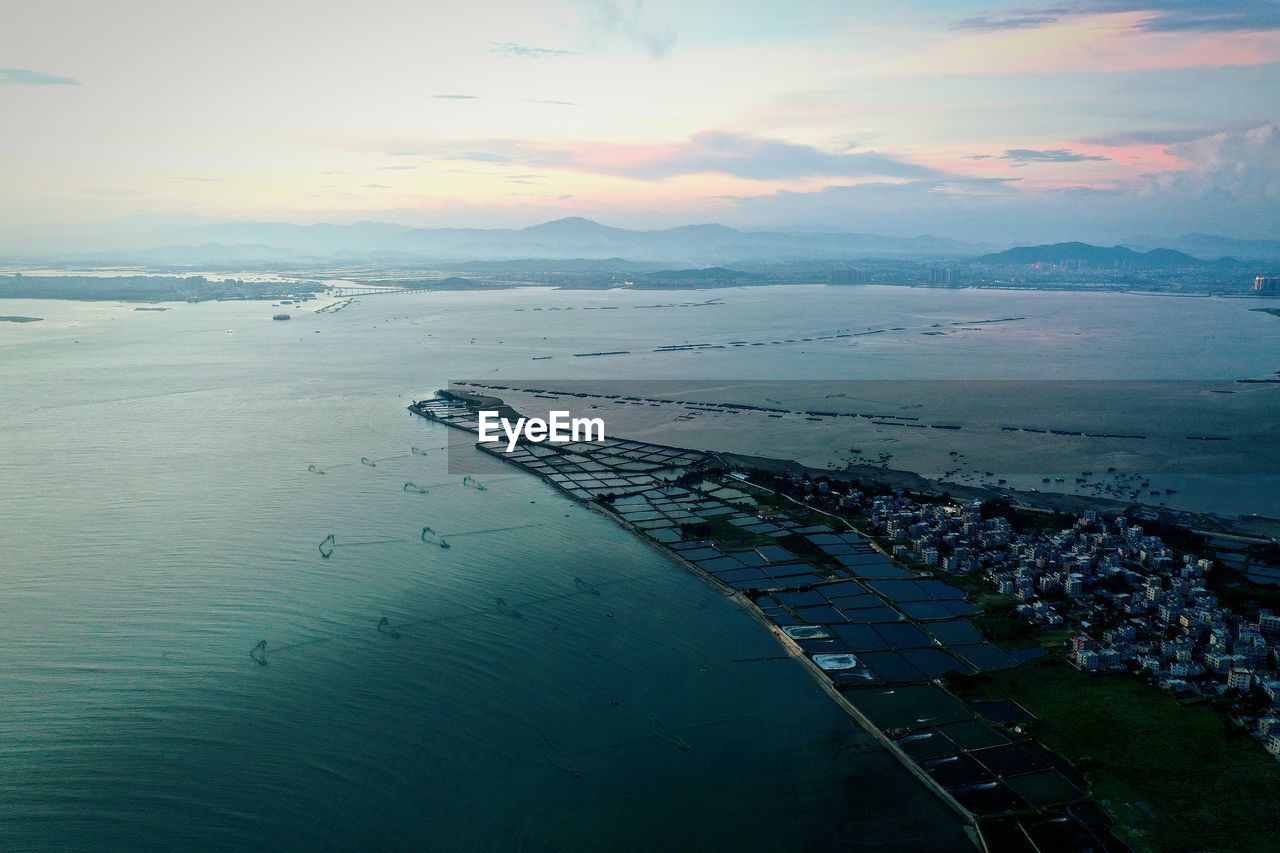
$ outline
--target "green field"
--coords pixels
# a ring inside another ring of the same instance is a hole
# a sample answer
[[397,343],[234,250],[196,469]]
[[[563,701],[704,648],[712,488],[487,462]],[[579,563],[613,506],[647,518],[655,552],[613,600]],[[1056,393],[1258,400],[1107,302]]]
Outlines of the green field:
[[1237,732],[1208,705],[1179,705],[1170,695],[1129,674],[1083,674],[1055,656],[1042,663],[966,680],[965,686],[996,698],[1012,697],[1040,719],[1031,725],[1034,735],[1047,747],[1068,759],[1089,782],[1091,794],[1116,817],[1120,834],[1138,850],[1165,851],[1200,850],[1277,850],[1280,837],[1280,765],[1255,741]]

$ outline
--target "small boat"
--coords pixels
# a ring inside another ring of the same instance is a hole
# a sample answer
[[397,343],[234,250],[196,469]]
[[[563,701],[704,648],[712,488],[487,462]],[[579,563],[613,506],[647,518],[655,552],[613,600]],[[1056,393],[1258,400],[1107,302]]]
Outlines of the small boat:
[[278,313],[273,315],[272,319],[278,321],[283,321],[292,319],[290,313]]
[[581,777],[581,771],[555,743],[551,738],[545,737],[543,741],[544,745],[544,753],[547,761],[555,767],[574,777]]
[[654,714],[650,714],[650,720],[654,735],[672,744],[681,750],[686,751],[692,750],[690,744],[678,735],[673,732]]

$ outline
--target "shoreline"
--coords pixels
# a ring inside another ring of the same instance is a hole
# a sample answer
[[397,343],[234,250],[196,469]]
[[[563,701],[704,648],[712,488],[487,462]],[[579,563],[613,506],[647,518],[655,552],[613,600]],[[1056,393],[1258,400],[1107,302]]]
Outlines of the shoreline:
[[[985,810],[965,806],[953,792],[1005,785],[1000,775],[991,783],[947,785],[931,776],[919,756],[915,760],[903,747],[916,732],[937,730],[920,724],[959,724],[969,721],[988,726],[980,715],[946,687],[942,675],[920,681],[911,677],[900,685],[926,690],[965,709],[966,715],[953,720],[943,712],[934,717],[921,717],[913,724],[893,726],[879,724],[845,694],[861,690],[892,694],[898,691],[890,680],[881,678],[878,686],[836,680],[841,673],[823,669],[796,639],[789,636],[752,596],[769,597],[764,590],[736,588],[625,517],[604,495],[593,499],[497,449],[476,444],[475,449],[500,458],[553,485],[560,492],[621,526],[739,605],[776,639],[789,658],[798,659],[830,698],[914,776],[961,818],[964,830],[978,849],[991,851],[983,826],[1002,827],[1010,821],[1048,819],[1060,814],[1070,817],[1073,806],[1090,801],[1081,789],[1074,797],[1035,804],[1014,798],[1023,805]],[[475,435],[464,419],[478,407],[495,407],[513,412],[500,398],[468,392],[441,391],[431,400],[412,403],[409,412],[456,430]],[[716,468],[733,467],[734,456],[622,439],[624,443],[697,457],[701,460],[690,471],[700,477]],[[845,520],[822,512],[837,524],[822,527],[864,540],[875,555],[906,577],[924,579],[934,577],[903,569],[878,543],[858,532]],[[838,578],[859,578],[855,573],[788,583],[781,582],[768,593],[798,589],[823,589],[824,585],[849,583]],[[1126,844],[1108,830],[1106,839],[1096,837],[1095,828],[1076,821],[1077,826],[1104,849],[1126,849]],[[776,497],[786,497],[741,475],[736,482]],[[661,483],[656,480],[632,490],[635,495],[664,489]],[[897,623],[922,628],[923,624],[897,610]],[[972,760],[969,748],[961,746],[959,755]],[[782,466],[795,465],[781,460],[771,460]],[[1017,743],[1000,735],[1007,744]],[[704,541],[710,546],[715,537]],[[892,607],[893,599],[884,599]]]
[[[890,737],[844,697],[835,685],[792,638],[788,636],[743,592],[726,586],[711,575],[677,553],[646,536],[624,518],[593,503],[587,503],[589,509],[611,520],[649,546],[740,606],[781,645],[788,658],[802,665],[824,692],[849,716],[931,791],[958,814],[964,823],[964,829],[976,846],[983,850],[987,849],[976,830],[977,816],[962,805],[912,761]],[[753,483],[758,488],[766,488]]]
[[[759,288],[831,287],[836,288],[883,287],[946,291],[968,291],[1080,293],[1203,299],[1223,298],[1275,302],[1280,296],[1235,288],[1195,290],[1164,289],[1112,284],[1082,284],[1041,282],[1021,284],[990,282],[945,285],[914,281],[873,281],[846,283],[803,279],[766,281],[699,282],[685,285],[650,280],[628,286],[611,280],[600,282],[522,280],[511,276],[471,279],[469,286],[451,285],[383,288],[388,281],[375,278],[351,284],[314,287],[322,271],[296,274],[277,270],[270,273],[278,279],[270,281],[244,280],[239,288],[222,286],[228,279],[210,283],[218,293],[201,294],[193,299],[190,293],[172,292],[130,293],[119,291],[104,293],[12,293],[0,285],[0,299],[138,303],[142,304],[233,301],[268,301],[280,299],[336,298],[424,293],[465,293],[528,290],[586,292],[630,291],[680,293]],[[90,278],[106,287],[116,278],[151,278],[158,282],[183,283],[197,276],[193,272],[159,269],[100,276],[100,268],[69,269],[54,275],[34,275],[16,267],[6,267],[0,278],[20,273],[23,284],[47,279],[54,286],[67,279]],[[230,277],[263,274],[253,268],[239,268],[207,274]],[[448,272],[447,267],[413,267],[434,272]],[[1274,315],[1279,309],[1260,308],[1253,310]]]

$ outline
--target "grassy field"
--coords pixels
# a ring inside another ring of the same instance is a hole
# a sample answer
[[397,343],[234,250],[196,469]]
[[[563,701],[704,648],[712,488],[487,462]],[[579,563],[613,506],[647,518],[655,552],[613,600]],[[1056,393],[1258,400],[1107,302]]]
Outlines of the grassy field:
[[1012,697],[1040,719],[1033,725],[1034,734],[1045,746],[1070,760],[1089,782],[1092,795],[1118,819],[1120,832],[1137,850],[1165,851],[1200,850],[1275,850],[1280,836],[1280,765],[1254,741],[1231,729],[1224,719],[1206,705],[1179,706],[1168,694],[1129,674],[1083,674],[1055,656],[1042,663],[967,680],[967,685],[994,698]]

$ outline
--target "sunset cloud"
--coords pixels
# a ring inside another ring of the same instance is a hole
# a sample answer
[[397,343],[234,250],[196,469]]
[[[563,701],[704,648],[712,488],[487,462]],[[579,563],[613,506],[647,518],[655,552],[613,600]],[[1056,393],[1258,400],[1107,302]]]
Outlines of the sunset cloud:
[[540,147],[510,142],[508,153],[470,152],[451,154],[449,159],[486,159],[492,162],[521,162],[539,166],[610,175],[645,181],[659,181],[683,175],[715,173],[759,181],[784,180],[817,176],[918,178],[937,175],[936,170],[875,151],[831,151],[783,140],[725,131],[706,131],[681,142],[644,144],[581,143],[555,147]]
[[490,52],[510,57],[543,59],[567,57],[576,55],[574,51],[536,47],[510,42],[495,43],[491,42],[489,48]]
[[[1280,205],[1273,192],[1275,91],[1280,91],[1280,3],[1194,0],[952,0],[946,4],[685,4],[670,0],[549,0],[545,5],[496,0],[481,7],[368,0],[362,14],[308,22],[309,40],[297,39],[296,19],[282,12],[258,15],[252,0],[225,0],[234,13],[204,20],[202,40],[235,44],[253,11],[255,46],[270,45],[270,65],[182,60],[183,31],[157,0],[85,4],[83,26],[67,29],[54,4],[24,4],[5,20],[0,47],[16,68],[0,71],[0,104],[11,132],[0,134],[0,230],[33,219],[68,224],[147,214],[337,221],[373,217],[395,205],[394,220],[538,220],[541,213],[606,212],[619,223],[717,221],[831,224],[848,212],[903,229],[949,233],[979,222],[1038,223],[1044,230],[1155,218],[1194,230],[1280,235]],[[138,198],[84,194],[114,186],[135,189]]]
[[969,74],[994,76],[1016,74],[1097,74],[1185,68],[1251,66],[1280,62],[1280,27],[1270,23],[1270,13],[1211,18],[1134,7],[1145,4],[1100,2],[979,16],[952,23],[945,31],[922,39],[920,48],[905,55],[867,62],[867,69],[889,74]]
[[1063,3],[1057,2],[978,15],[958,20],[952,26],[957,29],[996,30],[1024,29],[1045,26],[1074,16],[1119,13],[1138,13],[1133,28],[1151,32],[1189,31],[1194,30],[1210,32],[1256,32],[1280,29],[1280,5],[1272,0],[1248,0],[1244,2],[1225,2],[1221,0],[1075,0]]
[[1025,165],[1031,163],[1073,163],[1089,161],[1107,161],[1112,158],[1099,155],[1088,155],[1062,148],[1055,149],[1009,149],[997,159],[1012,161],[1016,165]]
[[1171,146],[1170,152],[1188,162],[1190,167],[1184,170],[1153,176],[1151,180],[1156,190],[1200,198],[1208,196],[1229,197],[1244,203],[1263,203],[1274,204],[1280,202],[1280,120],[1243,131],[1228,131]]

